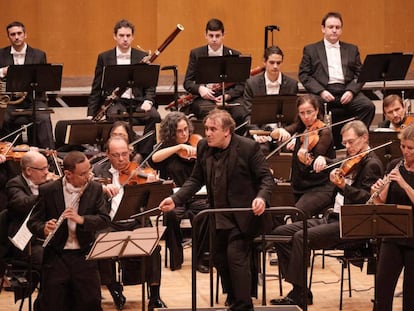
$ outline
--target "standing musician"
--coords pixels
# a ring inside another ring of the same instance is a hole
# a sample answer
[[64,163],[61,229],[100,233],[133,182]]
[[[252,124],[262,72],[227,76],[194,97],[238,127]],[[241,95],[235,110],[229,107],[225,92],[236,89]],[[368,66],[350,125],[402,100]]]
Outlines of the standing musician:
[[[284,55],[281,49],[277,46],[270,46],[265,49],[263,59],[265,70],[264,74],[259,74],[249,78],[246,82],[244,92],[244,103],[250,115],[251,114],[252,106],[251,100],[257,96],[281,94],[279,95],[294,95],[298,93],[298,85],[297,81],[287,76],[281,72],[282,64],[283,66]],[[274,129],[275,124],[266,124],[268,125],[251,125],[251,129],[258,129],[260,126],[262,130],[270,131]],[[262,144],[269,144],[269,136],[260,135],[253,136],[256,141]]]
[[[333,212],[320,219],[307,219],[308,233],[308,244],[310,249],[318,249],[333,248],[341,243],[339,217],[341,206],[345,204],[361,204],[366,202],[370,196],[370,188],[383,174],[383,167],[381,162],[374,152],[370,152],[368,130],[361,120],[346,123],[341,130],[342,142],[345,147],[349,157],[360,155],[343,162],[341,167],[331,171],[329,177],[331,182],[335,187],[335,193],[332,200]],[[291,243],[275,243],[282,274],[286,281],[292,284],[293,288],[284,299],[272,299],[271,303],[276,305],[281,304],[296,304],[303,307],[303,284],[303,259],[303,238],[302,221],[277,227],[273,232],[278,235],[292,236]],[[308,290],[308,305],[313,303],[312,293]],[[318,173],[326,167],[326,163],[316,167],[315,169]]]
[[[203,119],[207,114],[211,110],[218,106],[222,106],[222,89],[213,89],[213,85],[196,84],[197,68],[198,58],[202,57],[215,56],[240,55],[240,52],[223,45],[224,35],[224,25],[221,20],[213,18],[206,23],[205,36],[208,44],[191,50],[183,85],[186,91],[197,96],[193,101],[191,108],[192,113],[199,119]],[[243,94],[244,88],[244,83],[237,83],[223,91],[226,104],[239,104],[232,106],[229,105],[226,109],[230,112],[237,125],[243,124],[247,115],[247,112],[243,105],[241,105],[239,101]]]
[[210,111],[204,121],[206,138],[201,140],[197,146],[197,157],[191,176],[187,179],[178,192],[162,201],[159,206],[163,212],[171,211],[177,206],[183,206],[202,186],[206,185],[209,205],[213,208],[222,208],[245,207],[253,213],[215,214],[216,230],[214,251],[215,255],[214,262],[220,274],[224,290],[228,294],[226,302],[229,306],[229,310],[253,310],[252,296],[252,280],[258,271],[252,271],[252,247],[254,237],[262,231],[267,224],[261,216],[269,204],[274,182],[265,158],[258,144],[252,140],[238,135],[234,133],[235,123],[228,112],[224,110],[215,109]]
[[[143,59],[148,55],[144,52],[131,47],[132,42],[134,38],[134,25],[130,22],[124,19],[117,22],[114,27],[114,39],[116,42],[116,47],[112,49],[99,54],[95,70],[95,76],[92,85],[91,95],[88,100],[88,107],[87,116],[91,119],[97,114],[99,109],[104,102],[106,97],[114,90],[103,90],[101,86],[104,68],[109,65],[120,65],[137,64],[143,62]],[[121,94],[117,94],[118,96],[107,110],[106,115],[107,120],[114,121],[117,119],[110,115],[122,113],[129,111],[129,107],[132,106],[134,111],[145,111],[145,117],[133,118],[133,125],[145,125],[144,134],[151,130],[155,130],[155,124],[160,121],[160,117],[155,100],[155,87],[144,88],[140,87],[134,87],[126,90]],[[138,150],[141,155],[145,158],[152,150],[152,148],[156,141],[154,135],[141,143]]]
[[[404,268],[403,300],[403,310],[414,310],[414,238],[408,238],[404,239],[396,238],[384,238],[381,243],[376,281],[376,311],[391,311],[393,308],[393,300],[395,288],[401,272]],[[374,203],[379,204],[397,204],[408,205],[414,208],[414,126],[406,126],[398,135],[400,142],[400,146],[403,157],[402,159],[396,159],[390,163],[387,176],[380,179],[371,187],[371,192],[376,192],[379,194],[374,198]]]
[[383,101],[383,109],[384,115],[386,120],[383,121],[378,124],[379,131],[384,128],[387,128],[394,131],[399,131],[403,128],[413,123],[414,121],[414,116],[406,116],[406,107],[404,107],[404,103],[400,96],[392,94],[385,97]]
[[[0,49],[0,77],[2,81],[6,81],[8,69],[10,65],[36,64],[46,64],[46,52],[30,47],[26,42],[27,34],[24,24],[18,21],[14,21],[6,26],[7,37],[12,45]],[[48,113],[38,113],[36,116],[36,127],[37,137],[33,137],[33,129],[28,127],[29,144],[33,146],[54,149],[54,141],[50,116]],[[7,105],[7,111],[5,117],[5,132],[11,132],[32,121],[32,116],[18,115],[13,115],[16,109],[32,109],[32,94],[27,94],[19,99],[12,98],[10,99],[16,103]],[[36,93],[36,99],[35,104],[37,108],[47,108],[45,93]]]
[[38,296],[40,310],[102,310],[101,303],[100,281],[97,261],[90,261],[85,259],[95,239],[96,231],[105,229],[109,224],[110,220],[108,213],[107,203],[105,202],[101,184],[91,181],[90,163],[84,154],[78,151],[72,151],[67,154],[63,161],[64,177],[53,182],[47,183],[39,187],[39,203],[32,214],[28,222],[28,228],[39,238],[47,238],[50,242],[45,246],[42,267],[42,274],[41,289]]
[[[163,143],[164,148],[157,151],[153,154],[152,159],[155,168],[160,171],[161,177],[165,179],[172,179],[177,187],[181,187],[191,174],[193,169],[196,157],[196,145],[201,138],[198,134],[193,134],[193,127],[191,122],[183,112],[169,112],[161,123],[160,130],[160,138]],[[206,200],[193,197],[182,206],[178,206],[173,210],[165,214],[167,229],[165,234],[166,244],[170,251],[170,270],[176,270],[180,269],[184,259],[183,254],[182,237],[180,227],[180,220],[185,216],[189,216],[190,220],[200,211],[208,207]],[[203,253],[208,250],[208,245],[207,241],[208,233],[207,228],[200,228],[200,241],[198,241],[198,263],[197,270],[202,273],[206,273],[210,270],[204,263]]]
[[[305,212],[308,218],[319,214],[332,203],[333,186],[329,181],[329,172],[319,170],[326,162],[325,157],[331,159],[335,158],[334,144],[331,129],[326,127],[322,128],[326,125],[320,120],[319,102],[315,96],[309,94],[302,96],[298,96],[297,103],[298,118],[296,122],[284,128],[276,128],[271,134],[272,137],[281,141],[287,141],[295,133],[304,135],[299,138],[291,140],[286,147],[293,152],[291,181],[295,200],[295,206]],[[316,170],[321,172],[315,174]]]
[[[135,163],[130,161],[131,152],[127,141],[120,137],[111,137],[107,143],[107,154],[109,161],[105,162],[98,166],[94,166],[94,175],[100,178],[109,178],[111,182],[102,186],[105,192],[111,199],[111,209],[109,215],[111,219],[115,216],[123,196],[124,190],[121,177],[126,175],[130,176],[133,171],[137,166]],[[148,306],[149,311],[155,308],[167,307],[160,297],[161,265],[160,245],[159,244],[150,257],[144,257],[146,270],[145,280],[148,282],[150,290],[150,300]],[[120,282],[116,280],[115,265],[114,261],[100,261],[101,280],[102,284],[106,285],[112,296],[115,304],[121,310],[126,301],[123,291],[123,286]],[[122,224],[111,222],[110,228],[115,231],[132,230],[142,226],[139,220],[131,223]],[[121,260],[121,264],[126,270],[128,267],[128,260]],[[124,283],[136,283],[135,279],[129,282]],[[135,183],[134,179],[129,180]]]

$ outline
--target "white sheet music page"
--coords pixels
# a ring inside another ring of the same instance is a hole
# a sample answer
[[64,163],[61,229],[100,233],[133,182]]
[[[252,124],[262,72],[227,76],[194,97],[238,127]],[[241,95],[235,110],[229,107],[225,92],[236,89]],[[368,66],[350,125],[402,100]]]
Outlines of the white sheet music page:
[[33,235],[27,227],[27,223],[33,209],[32,209],[22,225],[13,238],[9,237],[9,239],[16,247],[22,251],[23,251],[29,242]]

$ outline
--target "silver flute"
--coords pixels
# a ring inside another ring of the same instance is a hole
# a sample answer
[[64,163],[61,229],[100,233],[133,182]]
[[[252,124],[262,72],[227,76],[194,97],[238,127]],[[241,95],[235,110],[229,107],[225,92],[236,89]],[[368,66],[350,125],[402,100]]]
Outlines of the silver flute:
[[[43,248],[47,246],[50,241],[54,236],[57,231],[62,224],[65,219],[64,215],[62,213],[56,222],[56,225],[53,231],[51,231],[45,239],[42,245]],[[88,185],[92,177],[91,173],[89,177],[88,175],[88,181],[82,186],[80,190],[77,194],[72,201],[70,206],[72,207],[76,205],[75,204],[79,203],[81,197],[84,191]]]
[[[372,194],[366,203],[366,204],[370,205],[374,204],[374,199],[378,198],[380,193],[382,192],[382,191],[391,181],[389,174],[388,174],[384,176],[383,181],[384,179],[384,184],[378,189],[372,193]],[[397,168],[401,167],[404,163],[404,159],[402,159],[402,160],[398,162],[394,169]]]

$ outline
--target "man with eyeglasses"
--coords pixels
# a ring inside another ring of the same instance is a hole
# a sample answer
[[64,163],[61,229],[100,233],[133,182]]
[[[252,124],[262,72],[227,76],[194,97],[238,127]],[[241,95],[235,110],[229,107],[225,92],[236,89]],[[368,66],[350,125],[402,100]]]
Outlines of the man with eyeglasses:
[[[321,219],[307,219],[308,248],[313,249],[325,249],[334,248],[341,243],[339,217],[341,206],[345,204],[365,204],[370,197],[370,190],[372,185],[383,176],[383,165],[374,152],[370,152],[368,130],[362,121],[350,121],[342,127],[341,133],[343,144],[346,148],[348,158],[361,154],[358,160],[350,159],[344,162],[340,168],[333,169],[330,173],[330,181],[335,187],[334,199],[332,203],[333,211]],[[293,288],[284,299],[271,299],[271,304],[277,305],[282,304],[293,304],[303,307],[305,303],[303,299],[304,287],[303,268],[303,238],[302,221],[277,227],[272,233],[284,236],[292,236],[291,243],[275,243],[278,256],[281,272],[286,281],[292,284]],[[314,170],[319,172],[325,169],[328,163],[335,161],[322,157],[325,163]],[[307,304],[313,304],[313,299],[312,293],[308,290]]]
[[[124,191],[124,185],[122,185],[119,179],[120,174],[124,174],[130,171],[130,149],[126,140],[121,137],[110,137],[107,143],[107,154],[109,161],[103,163],[94,167],[93,171],[96,177],[110,180],[110,183],[102,186],[105,192],[110,199],[111,203],[111,208],[109,214],[112,220],[118,209],[122,199]],[[148,310],[152,311],[155,308],[167,307],[160,297],[161,265],[160,245],[158,246],[150,256],[145,258],[146,275],[144,280],[149,284],[150,294],[150,298],[148,306]],[[117,280],[115,270],[115,262],[111,260],[100,260],[99,265],[101,276],[101,284],[106,285],[111,294],[114,302],[118,309],[122,309],[126,301],[126,297],[123,294],[123,284]],[[121,260],[121,264],[124,270],[123,279],[125,284],[130,285],[138,283],[136,279],[127,276],[128,269],[140,271],[139,267],[141,263],[135,258],[125,260]],[[111,230],[116,231],[132,230],[142,226],[139,220],[129,223],[122,224],[111,222]]]

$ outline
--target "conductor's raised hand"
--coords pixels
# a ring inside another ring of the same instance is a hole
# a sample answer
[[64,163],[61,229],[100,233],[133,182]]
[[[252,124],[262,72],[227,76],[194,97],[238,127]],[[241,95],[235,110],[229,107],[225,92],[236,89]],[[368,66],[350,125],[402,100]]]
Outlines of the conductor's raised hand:
[[175,204],[171,197],[166,197],[159,205],[159,209],[163,212],[167,212],[173,210],[175,208]]

